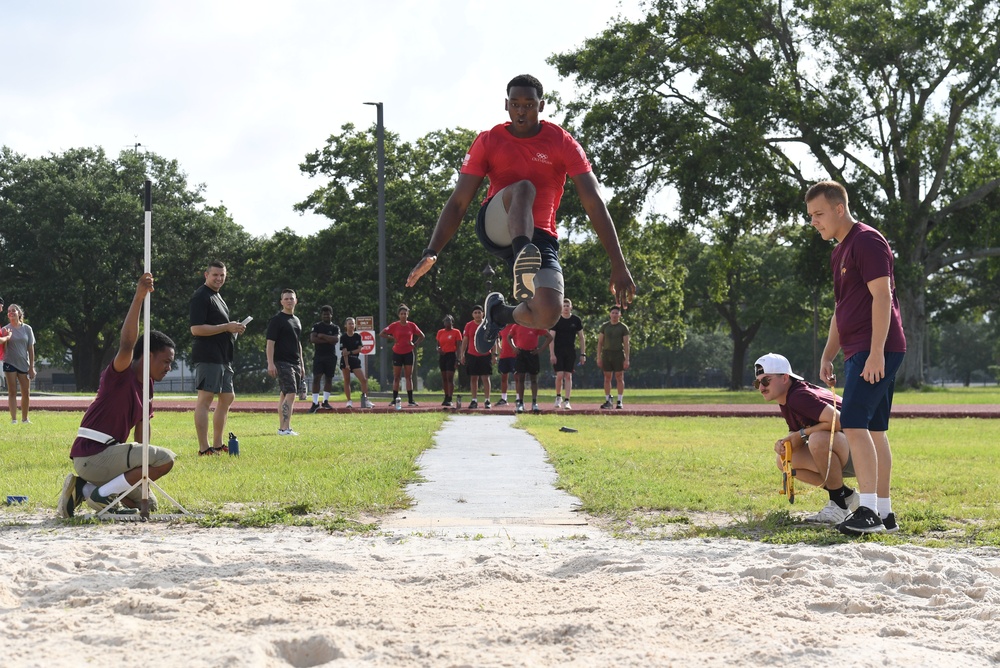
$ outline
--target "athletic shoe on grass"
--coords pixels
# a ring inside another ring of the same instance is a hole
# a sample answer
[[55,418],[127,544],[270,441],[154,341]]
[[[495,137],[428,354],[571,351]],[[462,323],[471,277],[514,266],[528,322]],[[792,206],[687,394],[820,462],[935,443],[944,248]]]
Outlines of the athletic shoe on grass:
[[289,428],[290,429],[279,429],[277,432],[279,436],[298,436],[298,433]]
[[836,527],[840,532],[846,535],[859,535],[871,533],[881,533],[885,531],[885,527],[881,519],[878,514],[865,506],[860,506],[856,510],[841,523]]
[[814,515],[807,517],[805,521],[809,522],[838,525],[844,521],[850,515],[850,511],[846,508],[842,508],[835,502],[831,500],[819,512]]
[[83,492],[83,488],[86,483],[83,479],[71,473],[65,479],[60,495],[57,507],[57,513],[60,518],[70,518],[74,516],[75,510],[85,499]]
[[896,533],[900,530],[895,517],[894,513],[890,513],[884,518],[882,518],[883,525],[887,533]]

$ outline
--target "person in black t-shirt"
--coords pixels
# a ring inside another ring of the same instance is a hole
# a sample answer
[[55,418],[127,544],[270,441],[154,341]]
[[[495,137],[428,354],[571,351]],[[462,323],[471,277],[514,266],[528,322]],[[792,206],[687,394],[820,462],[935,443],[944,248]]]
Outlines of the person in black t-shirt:
[[[550,361],[556,374],[555,381],[556,398],[555,408],[571,409],[570,398],[572,390],[574,369],[576,364],[583,364],[587,359],[584,329],[581,319],[572,312],[572,301],[564,298],[560,319],[550,331],[553,338],[550,347]],[[578,342],[579,352],[575,349]]]
[[266,335],[266,351],[269,375],[278,379],[280,391],[278,436],[298,436],[290,427],[290,421],[296,396],[305,373],[301,344],[301,323],[293,313],[298,300],[294,290],[287,288],[281,291],[282,310],[269,320]]
[[[204,273],[205,283],[195,291],[190,302],[190,331],[194,338],[190,363],[194,365],[197,399],[194,414],[194,419],[200,455],[216,455],[227,450],[223,439],[225,434],[229,408],[235,398],[233,382],[233,364],[235,338],[246,330],[245,324],[230,320],[228,307],[219,293],[227,278],[226,265],[220,261],[212,261]],[[212,419],[213,435],[211,446],[208,437],[209,412],[216,396],[218,400]]]
[[[321,408],[332,410],[333,408],[329,403],[329,398],[332,391],[332,381],[337,372],[337,346],[340,336],[340,331],[338,326],[332,322],[334,309],[330,306],[326,305],[321,307],[321,320],[313,325],[309,340],[315,345],[313,368],[312,395],[312,405],[308,411],[313,414]],[[325,377],[323,404],[319,404],[319,392],[320,380]]]
[[340,367],[342,371],[344,380],[344,388],[348,408],[353,407],[351,396],[351,372],[355,375],[360,383],[362,395],[361,408],[373,408],[373,404],[368,399],[368,386],[360,355],[362,347],[362,339],[360,334],[355,331],[356,324],[354,318],[346,318],[344,325],[344,333],[340,336],[341,354]]

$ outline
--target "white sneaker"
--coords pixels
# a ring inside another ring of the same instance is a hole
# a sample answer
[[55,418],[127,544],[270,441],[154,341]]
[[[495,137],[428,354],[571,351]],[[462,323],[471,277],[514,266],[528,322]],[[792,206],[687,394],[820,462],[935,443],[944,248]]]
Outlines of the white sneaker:
[[847,498],[846,496],[844,500],[850,512],[854,512],[859,507],[860,503],[860,496],[856,492],[852,491],[852,492]]
[[364,409],[369,409],[374,407],[374,404],[367,399],[368,398],[363,398],[362,400],[361,407]]
[[563,402],[563,404],[562,408],[566,410],[568,410],[572,409],[572,407],[569,400],[568,399]]
[[832,499],[827,505],[816,514],[806,518],[807,522],[830,524],[841,524],[850,514],[850,510],[839,507]]
[[353,408],[353,404],[352,400],[348,400],[346,403],[346,408]]
[[554,408],[558,409],[562,407],[562,401],[561,397],[556,397],[554,405]]
[[289,428],[290,429],[278,429],[278,436],[298,436],[298,433]]

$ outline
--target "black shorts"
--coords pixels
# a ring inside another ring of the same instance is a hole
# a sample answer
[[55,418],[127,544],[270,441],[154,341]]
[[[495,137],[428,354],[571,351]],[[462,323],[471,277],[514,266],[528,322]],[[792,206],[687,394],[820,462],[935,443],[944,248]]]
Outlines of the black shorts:
[[[550,268],[562,273],[562,269],[559,259],[559,240],[547,232],[535,227],[531,242],[539,249],[541,256],[541,268]],[[476,233],[480,235],[480,241],[489,252],[506,262],[511,269],[513,268],[514,256],[512,246],[498,247],[486,241],[482,232],[485,220],[486,212],[492,197],[483,203],[477,215]]]
[[337,374],[337,359],[333,356],[324,356],[320,357],[315,357],[313,361],[313,377],[317,378],[321,376],[332,378]]
[[360,356],[356,355],[347,355],[346,358],[342,357],[339,365],[342,370],[346,370],[353,371],[361,368],[361,363]]
[[393,353],[392,363],[394,367],[413,366],[415,357],[413,351],[403,354]]
[[23,371],[5,362],[3,364],[3,371],[6,373],[12,373],[24,375],[27,375],[27,371]]
[[564,372],[573,373],[578,356],[575,348],[567,348],[565,349],[555,349],[554,352],[556,359],[554,366],[554,371],[559,372]]
[[509,374],[515,372],[515,357],[501,357],[498,362],[498,371],[502,374]]
[[539,355],[531,351],[519,350],[515,360],[515,369],[516,373],[526,373],[534,376],[538,374],[540,369],[540,362]]
[[457,356],[456,352],[450,352],[446,353],[440,353],[439,360],[439,367],[441,371],[448,371],[452,372],[456,370]]
[[466,357],[467,372],[469,376],[488,376],[492,375],[492,355],[477,355],[467,354]]

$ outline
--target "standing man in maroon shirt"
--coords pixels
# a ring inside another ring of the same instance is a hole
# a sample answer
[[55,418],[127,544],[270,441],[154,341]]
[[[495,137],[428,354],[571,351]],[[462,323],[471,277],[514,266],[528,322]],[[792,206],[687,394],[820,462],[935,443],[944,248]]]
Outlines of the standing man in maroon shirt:
[[849,535],[899,530],[889,501],[892,458],[887,434],[896,373],[904,358],[906,345],[894,283],[894,258],[888,243],[877,230],[854,219],[849,209],[847,190],[835,181],[824,181],[809,187],[805,199],[812,224],[824,240],[837,239],[831,258],[835,295],[835,308],[821,362],[820,375],[827,384],[834,385],[833,360],[843,349],[845,379],[841,417],[857,476],[861,506],[837,528]]

